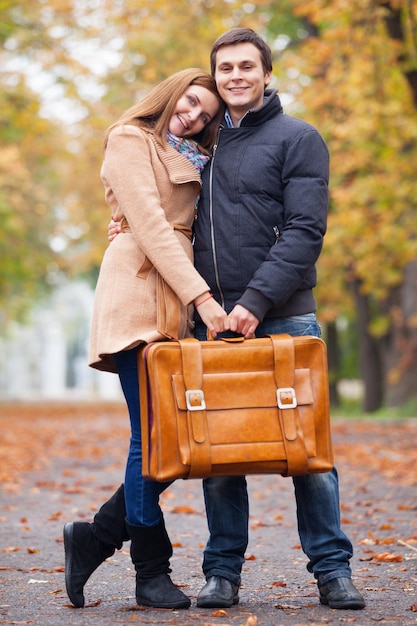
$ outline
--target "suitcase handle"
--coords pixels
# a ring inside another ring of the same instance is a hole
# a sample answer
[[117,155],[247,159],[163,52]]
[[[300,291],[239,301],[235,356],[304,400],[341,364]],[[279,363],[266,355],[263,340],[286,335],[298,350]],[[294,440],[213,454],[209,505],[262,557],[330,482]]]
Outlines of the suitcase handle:
[[[245,339],[242,335],[237,337],[220,337],[217,339],[228,343],[240,343],[245,341]],[[214,340],[212,335],[209,329],[207,329],[207,335],[206,333],[207,341],[212,341]]]

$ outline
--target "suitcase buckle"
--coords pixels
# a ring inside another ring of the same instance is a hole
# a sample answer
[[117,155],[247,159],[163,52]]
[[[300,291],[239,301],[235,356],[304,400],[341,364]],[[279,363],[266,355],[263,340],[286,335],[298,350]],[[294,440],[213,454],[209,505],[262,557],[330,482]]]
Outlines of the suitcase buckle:
[[276,392],[277,398],[277,404],[280,409],[288,409],[297,407],[297,403],[296,394],[294,388],[278,388]]
[[202,390],[187,390],[185,396],[186,394],[186,402],[187,408],[189,411],[206,410],[206,405],[204,397],[204,394]]

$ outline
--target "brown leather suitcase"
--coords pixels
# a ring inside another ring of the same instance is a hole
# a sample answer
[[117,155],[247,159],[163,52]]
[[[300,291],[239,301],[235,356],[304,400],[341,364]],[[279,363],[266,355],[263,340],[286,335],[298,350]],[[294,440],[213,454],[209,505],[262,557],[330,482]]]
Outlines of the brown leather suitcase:
[[144,477],[158,481],[168,481],[178,478],[200,478],[212,476],[274,473],[290,476],[329,471],[333,466],[333,459],[330,424],[327,353],[324,340],[310,336],[272,335],[250,340],[238,339],[200,342],[194,339],[151,343],[143,348],[138,356]]

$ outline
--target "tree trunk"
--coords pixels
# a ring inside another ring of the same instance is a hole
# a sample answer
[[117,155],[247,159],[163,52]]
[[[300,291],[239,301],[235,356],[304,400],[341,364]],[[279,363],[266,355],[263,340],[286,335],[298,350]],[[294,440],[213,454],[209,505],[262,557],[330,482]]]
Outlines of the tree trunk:
[[[409,85],[414,105],[417,109],[417,71],[414,66],[412,59],[408,58],[405,47],[406,37],[404,26],[404,13],[405,9],[400,7],[397,2],[388,1],[380,3],[387,11],[385,18],[385,23],[389,37],[398,42],[401,42],[403,46],[398,55],[398,59],[404,75]],[[413,7],[408,10],[413,11]]]
[[339,375],[338,376],[340,362],[339,355],[338,336],[336,324],[331,322],[326,325],[326,338],[328,362],[329,380],[329,388],[330,404],[333,406],[338,406],[340,401],[337,386]]
[[369,298],[361,292],[361,284],[359,280],[352,281],[352,288],[356,305],[359,336],[359,354],[360,368],[364,386],[364,391],[363,408],[365,412],[373,412],[380,408],[383,404],[384,399],[383,388],[383,370],[379,344],[378,340],[369,333],[369,326],[371,319],[371,313],[369,305]]
[[417,263],[408,264],[404,272],[404,279],[401,285],[395,292],[396,301],[390,301],[390,309],[395,312],[390,329],[390,337],[385,350],[384,358],[385,362],[386,402],[387,406],[399,406],[403,405],[412,398],[417,398]]

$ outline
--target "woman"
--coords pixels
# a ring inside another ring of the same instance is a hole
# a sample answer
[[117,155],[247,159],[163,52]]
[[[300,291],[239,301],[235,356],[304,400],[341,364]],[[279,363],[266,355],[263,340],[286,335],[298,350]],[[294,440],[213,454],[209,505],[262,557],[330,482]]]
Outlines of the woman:
[[[108,130],[105,137],[105,151],[101,174],[107,202],[114,217],[123,222],[123,233],[113,241],[105,252],[96,289],[92,326],[89,365],[95,368],[118,373],[130,415],[131,437],[125,477],[126,527],[131,543],[131,558],[136,570],[136,598],[138,604],[163,608],[187,608],[191,601],[169,578],[172,549],[159,504],[159,496],[170,484],[146,481],[141,474],[141,442],[137,364],[137,352],[140,345],[152,341],[191,336],[192,303],[213,335],[229,328],[226,313],[212,298],[208,286],[195,269],[192,262],[191,231],[201,184],[200,173],[209,157],[223,112],[223,106],[212,77],[198,69],[188,69],[171,76],[156,87],[138,104],[129,109]],[[67,524],[64,529],[67,592],[74,606],[84,606],[83,586],[96,567],[114,551],[114,540],[105,541],[93,524],[77,522]]]

